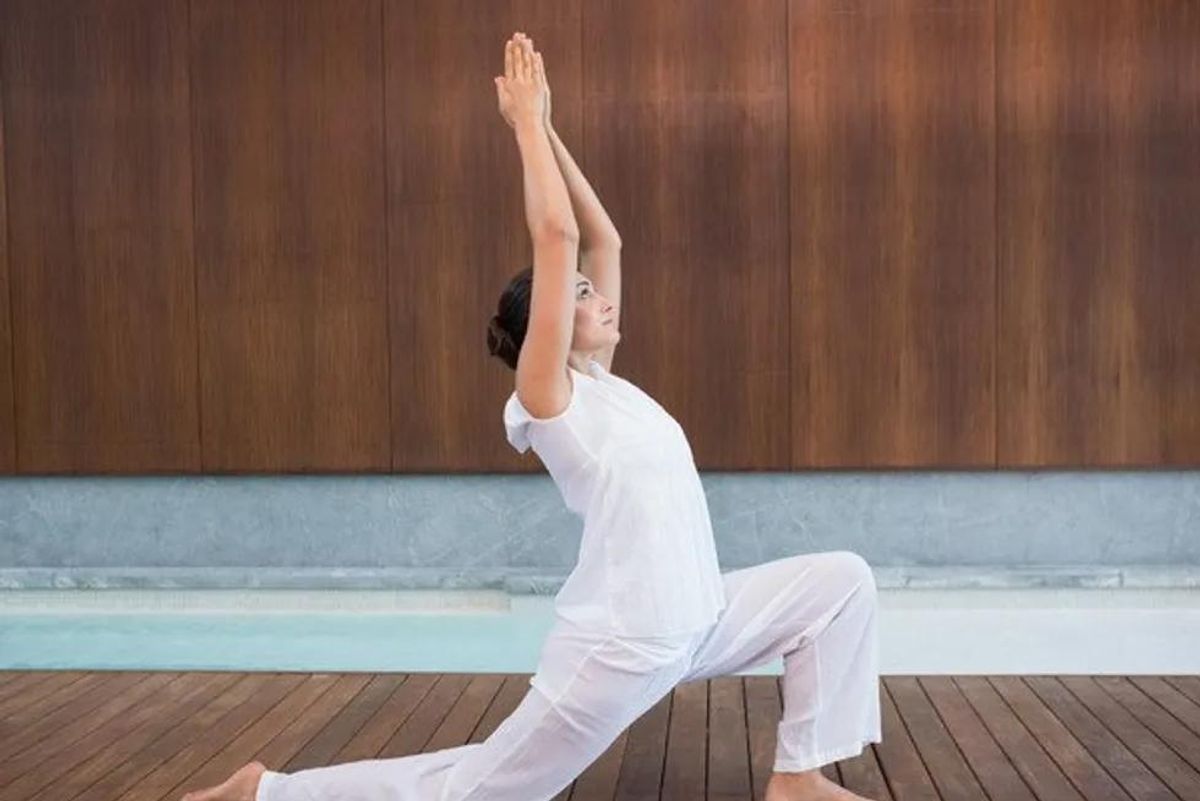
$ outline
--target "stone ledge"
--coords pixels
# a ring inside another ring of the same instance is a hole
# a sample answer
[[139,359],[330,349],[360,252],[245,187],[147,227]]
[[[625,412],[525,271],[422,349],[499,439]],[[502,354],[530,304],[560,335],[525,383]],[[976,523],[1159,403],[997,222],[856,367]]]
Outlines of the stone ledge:
[[[0,568],[0,590],[53,589],[296,589],[391,590],[500,590],[513,595],[555,595],[567,576],[512,568],[456,570],[443,568],[261,568],[237,567],[184,568],[107,568],[79,567],[75,568]],[[966,566],[873,566],[877,586],[882,589],[1027,589],[1031,588],[1130,589],[1200,589],[1200,565],[1054,566]]]

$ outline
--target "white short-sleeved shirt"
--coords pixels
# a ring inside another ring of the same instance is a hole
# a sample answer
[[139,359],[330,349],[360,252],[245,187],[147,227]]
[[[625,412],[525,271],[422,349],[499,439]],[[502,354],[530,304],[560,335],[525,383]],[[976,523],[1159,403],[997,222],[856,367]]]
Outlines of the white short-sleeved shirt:
[[586,374],[568,367],[573,390],[566,410],[551,418],[534,418],[512,393],[502,411],[509,443],[522,454],[533,446],[557,486],[568,508],[585,519],[578,561],[555,598],[555,614],[574,623],[626,635],[648,637],[693,632],[714,622],[726,602],[705,495],[686,435],[675,419],[637,385],[609,372],[593,358]]

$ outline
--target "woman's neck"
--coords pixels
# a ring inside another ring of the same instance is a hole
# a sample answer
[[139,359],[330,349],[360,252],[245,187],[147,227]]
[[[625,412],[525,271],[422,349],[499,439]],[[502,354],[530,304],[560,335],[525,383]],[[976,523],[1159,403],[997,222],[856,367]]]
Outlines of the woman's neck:
[[587,365],[593,358],[592,354],[570,354],[567,360],[567,366],[579,372],[587,374]]

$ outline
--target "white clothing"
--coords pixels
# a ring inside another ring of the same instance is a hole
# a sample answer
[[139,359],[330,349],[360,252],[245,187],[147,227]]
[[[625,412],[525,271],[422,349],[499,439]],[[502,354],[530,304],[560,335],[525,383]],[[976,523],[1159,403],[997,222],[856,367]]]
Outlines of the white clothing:
[[502,410],[509,443],[523,454],[532,445],[556,484],[568,508],[585,519],[578,561],[554,599],[556,616],[583,627],[629,636],[649,637],[691,633],[712,624],[726,604],[706,498],[685,432],[675,419],[645,392],[591,359],[586,374],[568,366],[572,387],[570,402],[563,412],[548,418],[533,418],[513,392]]
[[877,592],[869,565],[853,551],[833,551],[788,557],[723,574],[722,583],[730,602],[714,624],[691,634],[645,639],[580,628],[565,620],[557,620],[541,652],[537,672],[550,694],[533,685],[513,712],[482,742],[395,758],[361,760],[289,773],[267,770],[260,781],[255,801],[550,801],[583,772],[631,724],[679,683],[748,670],[783,655],[783,710],[777,729],[774,770],[801,771],[860,754],[867,743],[882,743],[876,626]]

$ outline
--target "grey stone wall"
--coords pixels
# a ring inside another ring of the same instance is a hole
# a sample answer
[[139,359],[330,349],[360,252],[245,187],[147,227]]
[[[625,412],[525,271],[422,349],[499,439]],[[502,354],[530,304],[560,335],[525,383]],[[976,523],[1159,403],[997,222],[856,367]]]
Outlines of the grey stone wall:
[[[554,593],[575,562],[583,522],[567,511],[548,475],[0,478],[0,588],[92,587],[499,588],[516,593]],[[883,472],[813,473],[702,473],[723,571],[800,553],[829,550],[855,550],[875,568],[879,586],[1009,586],[1200,587],[1200,471],[978,472]]]

